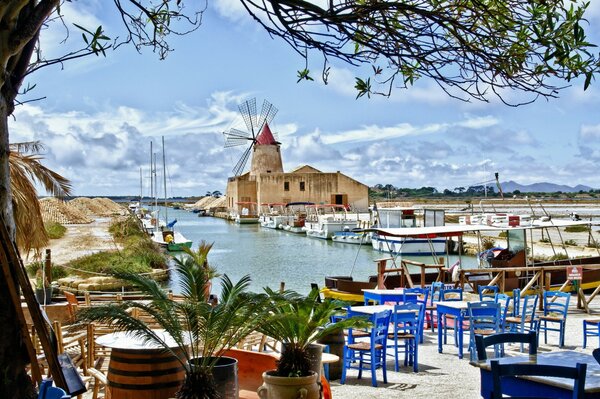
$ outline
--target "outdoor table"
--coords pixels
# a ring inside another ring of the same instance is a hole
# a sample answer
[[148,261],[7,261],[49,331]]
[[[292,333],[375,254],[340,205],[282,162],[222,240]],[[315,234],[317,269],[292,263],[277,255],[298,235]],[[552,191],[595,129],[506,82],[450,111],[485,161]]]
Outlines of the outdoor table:
[[[125,399],[136,397],[147,399],[165,399],[172,398],[178,390],[183,380],[185,372],[179,360],[161,346],[151,342],[147,342],[131,333],[121,331],[100,336],[96,340],[96,344],[111,348],[110,362],[107,375],[108,385],[112,399]],[[176,343],[172,337],[163,330],[154,330],[168,345],[176,354],[180,352]]]
[[353,313],[357,313],[367,315],[371,315],[388,310],[393,311],[395,306],[391,305],[362,305],[360,306],[351,306],[350,308],[350,312]]
[[458,352],[458,356],[461,360],[463,357],[463,321],[468,308],[468,301],[440,301],[436,303],[438,334],[438,352],[442,354],[443,348],[443,328],[441,328],[444,315],[450,315],[455,317],[455,324],[454,328],[456,329]]
[[404,294],[404,289],[362,289],[364,297],[364,304],[369,306],[369,300],[376,301],[380,304],[384,304],[386,302],[394,302],[399,303],[403,302],[406,296],[414,297],[418,297],[418,293],[414,293]]
[[[527,355],[494,359],[502,364],[517,363],[528,363],[567,366],[574,366],[578,363],[587,363],[587,368],[584,398],[600,398],[600,365],[591,355],[574,351],[554,351],[535,355]],[[503,377],[503,387],[507,394],[525,396],[535,393],[538,397],[567,398],[572,398],[573,380],[553,377],[535,376],[521,376],[517,377]],[[491,398],[493,390],[493,380],[491,371],[490,360],[470,363],[480,369],[481,381],[481,396],[485,399]]]

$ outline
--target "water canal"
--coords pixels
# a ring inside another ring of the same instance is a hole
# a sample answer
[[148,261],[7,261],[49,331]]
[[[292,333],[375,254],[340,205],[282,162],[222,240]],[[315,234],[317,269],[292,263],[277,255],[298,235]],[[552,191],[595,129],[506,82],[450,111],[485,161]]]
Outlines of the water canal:
[[[370,245],[364,246],[335,243],[328,241],[308,238],[304,236],[283,231],[263,228],[258,225],[239,225],[222,219],[210,217],[199,217],[193,213],[182,210],[168,209],[169,221],[177,217],[178,223],[174,226],[189,239],[193,240],[193,247],[197,248],[199,241],[203,240],[215,243],[209,255],[209,262],[222,274],[227,274],[231,280],[235,282],[248,273],[252,279],[251,290],[259,293],[266,286],[278,289],[281,282],[285,282],[285,287],[306,294],[310,289],[310,283],[316,283],[322,288],[325,276],[340,275],[351,275],[358,280],[364,280],[370,275],[376,274],[375,260],[390,255],[373,250]],[[431,263],[433,259],[419,258],[420,262]],[[463,265],[467,262],[474,263],[474,258],[463,259]],[[219,293],[220,289],[216,283],[212,293]],[[170,286],[177,292],[176,282],[172,281]]]

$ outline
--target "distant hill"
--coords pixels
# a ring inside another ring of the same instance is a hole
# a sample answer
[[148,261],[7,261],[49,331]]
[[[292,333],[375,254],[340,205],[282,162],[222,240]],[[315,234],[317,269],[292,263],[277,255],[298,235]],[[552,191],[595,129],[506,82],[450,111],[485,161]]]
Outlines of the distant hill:
[[574,187],[544,182],[525,185],[520,184],[513,181],[509,181],[507,182],[502,182],[501,185],[503,191],[509,193],[518,190],[521,192],[544,192],[548,193],[557,192],[562,192],[567,193],[583,191],[586,192],[594,188],[588,186],[582,185],[578,185]]

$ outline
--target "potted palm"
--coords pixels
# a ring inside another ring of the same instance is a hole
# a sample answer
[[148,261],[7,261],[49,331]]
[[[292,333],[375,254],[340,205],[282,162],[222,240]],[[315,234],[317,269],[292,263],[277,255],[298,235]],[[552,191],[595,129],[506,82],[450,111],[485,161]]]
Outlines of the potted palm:
[[[148,299],[144,301],[133,301],[88,308],[78,313],[78,321],[83,322],[97,321],[112,325],[123,331],[127,331],[149,343],[160,346],[173,355],[184,369],[185,375],[181,385],[174,396],[179,399],[190,399],[237,398],[237,365],[234,360],[224,362],[221,353],[235,345],[253,331],[261,321],[265,310],[266,296],[247,292],[250,280],[247,275],[235,284],[225,275],[221,277],[221,292],[218,304],[213,306],[207,302],[207,293],[206,289],[211,277],[215,274],[205,261],[210,245],[203,255],[191,256],[175,261],[174,273],[179,285],[181,296],[179,300],[173,299],[154,281],[144,276],[134,274],[120,273],[116,277],[135,284]],[[147,313],[177,344],[177,348],[170,348],[163,334],[157,334],[153,328],[132,314],[134,309]],[[215,378],[215,370],[225,367],[225,382]]]
[[261,398],[295,399],[300,391],[305,399],[319,398],[319,389],[317,379],[317,373],[320,368],[320,353],[317,349],[316,355],[311,355],[316,342],[325,337],[342,329],[354,327],[364,327],[368,325],[366,318],[362,317],[345,318],[335,323],[331,322],[332,317],[338,315],[347,305],[344,301],[332,300],[319,301],[319,290],[313,289],[306,297],[293,291],[287,291],[280,293],[267,288],[265,290],[270,300],[269,305],[269,312],[265,321],[258,327],[259,331],[281,342],[283,347],[280,359],[277,363],[277,369],[263,373],[264,384],[259,388],[258,393]]

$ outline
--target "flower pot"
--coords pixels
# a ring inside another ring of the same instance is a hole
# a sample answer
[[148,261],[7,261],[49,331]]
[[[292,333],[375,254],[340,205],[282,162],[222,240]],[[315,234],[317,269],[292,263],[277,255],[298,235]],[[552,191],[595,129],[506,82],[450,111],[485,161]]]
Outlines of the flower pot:
[[[220,396],[221,399],[238,399],[239,394],[238,381],[238,362],[235,358],[224,356],[220,356],[212,369],[212,372],[215,383],[215,387]],[[194,367],[194,358],[191,362],[191,367]]]
[[[310,361],[311,365],[310,370],[318,374],[317,380],[319,380],[322,366],[322,361],[323,346],[316,344],[309,344],[306,350],[308,354]],[[283,354],[286,350],[287,344],[283,342],[281,352]]]
[[47,305],[51,303],[52,302],[52,298],[53,288],[51,287],[45,287],[44,289],[38,288],[35,289],[35,296],[39,304],[43,305]]
[[283,377],[277,376],[275,370],[263,372],[263,385],[260,386],[257,391],[259,398],[264,399],[320,399],[320,390],[317,381],[317,374],[311,371],[311,375],[303,377]]

